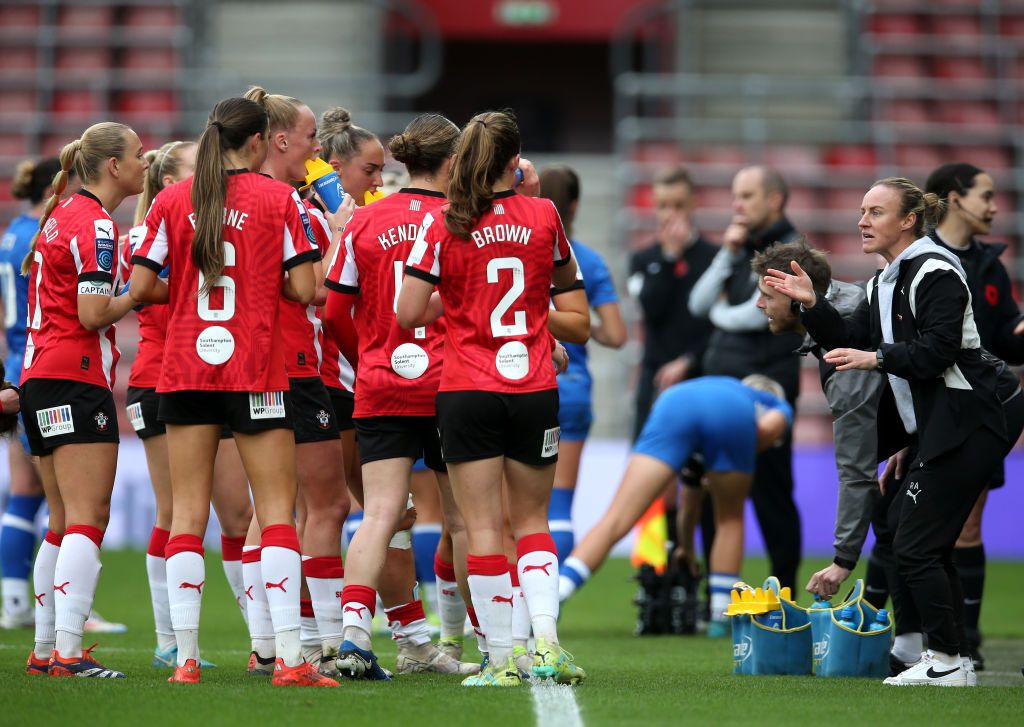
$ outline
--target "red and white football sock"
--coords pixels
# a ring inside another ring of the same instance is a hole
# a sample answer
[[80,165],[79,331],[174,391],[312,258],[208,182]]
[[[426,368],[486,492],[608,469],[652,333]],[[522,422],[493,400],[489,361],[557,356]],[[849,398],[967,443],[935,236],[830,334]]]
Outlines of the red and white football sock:
[[437,609],[441,623],[441,638],[461,642],[463,638],[466,613],[466,605],[458,588],[453,564],[445,561],[435,554],[434,567],[437,586]]
[[341,599],[344,586],[344,569],[341,557],[322,556],[303,558],[303,571],[310,595],[322,646],[336,649],[343,641],[343,625]]
[[251,642],[251,648],[263,659],[273,658],[276,652],[273,624],[271,618],[262,575],[260,546],[254,545],[245,545],[242,554],[242,566],[245,589],[245,599],[248,626]]
[[225,575],[242,615],[243,619],[247,621],[247,616],[244,579],[242,571],[242,552],[247,536],[229,537],[221,534],[222,552],[222,563]]
[[350,641],[360,648],[368,650],[372,649],[372,620],[376,610],[377,596],[375,589],[363,585],[347,584],[342,591],[343,640]]
[[512,655],[512,614],[513,598],[511,581],[507,561],[503,555],[491,555],[479,556],[470,554],[467,559],[469,585],[475,610],[486,637],[487,646],[492,664],[503,665]]
[[264,527],[261,534],[261,570],[275,636],[276,657],[282,659],[285,666],[293,667],[302,663],[300,636],[300,613],[301,563],[300,548],[295,527],[289,524],[277,524]]
[[149,584],[158,648],[163,651],[174,647],[176,643],[171,620],[166,575],[165,549],[170,535],[168,530],[155,527],[152,530],[146,557],[146,567]]
[[418,646],[429,643],[431,639],[430,629],[424,611],[422,601],[417,600],[386,610],[389,626],[392,630],[392,637],[399,646],[407,645]]
[[482,655],[487,654],[488,650],[486,636],[481,627],[480,622],[474,607],[471,605],[466,608],[467,615],[473,628],[474,634],[477,640],[478,649]]
[[205,586],[205,572],[204,551],[201,537],[191,534],[180,534],[169,539],[165,548],[167,589],[170,616],[178,649],[177,666],[184,666],[188,659],[199,660],[198,634],[202,600],[202,591]]
[[526,648],[531,631],[530,613],[525,598],[523,590],[520,585],[516,564],[509,561],[508,565],[510,578],[512,583],[513,601],[512,637],[514,646]]
[[35,600],[34,612],[35,620],[35,641],[34,652],[37,658],[47,658],[54,648],[55,639],[54,577],[57,558],[63,536],[48,530],[36,556],[33,572],[33,593]]
[[535,637],[557,643],[558,639],[556,626],[559,610],[559,572],[556,546],[553,539],[549,533],[543,532],[524,536],[518,539],[517,545],[519,578],[526,600]]
[[63,658],[80,657],[82,652],[82,636],[84,625],[90,614],[101,569],[100,554],[103,533],[100,529],[86,525],[71,525],[65,531],[56,562],[53,581],[55,614],[56,649]]

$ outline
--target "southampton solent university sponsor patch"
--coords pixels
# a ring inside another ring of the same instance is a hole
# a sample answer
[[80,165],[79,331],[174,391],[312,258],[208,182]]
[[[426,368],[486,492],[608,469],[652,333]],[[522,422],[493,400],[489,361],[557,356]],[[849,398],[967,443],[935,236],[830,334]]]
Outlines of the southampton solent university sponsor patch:
[[38,426],[42,437],[52,437],[71,433],[75,431],[70,405],[61,405],[61,406],[40,410],[36,412]]
[[543,442],[541,456],[543,458],[551,457],[557,455],[559,450],[560,432],[560,427],[550,428],[544,431]]
[[249,398],[250,418],[254,420],[259,419],[264,419],[285,418],[284,394],[283,390],[276,392],[249,393]]
[[131,425],[135,431],[139,431],[145,428],[146,424],[143,415],[141,402],[137,402],[127,406],[127,411]]

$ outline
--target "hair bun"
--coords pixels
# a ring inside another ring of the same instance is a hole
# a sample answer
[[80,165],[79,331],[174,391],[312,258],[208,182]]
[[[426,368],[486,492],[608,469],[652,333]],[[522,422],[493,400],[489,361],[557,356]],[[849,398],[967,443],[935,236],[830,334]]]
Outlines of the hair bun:
[[31,190],[36,164],[33,160],[24,160],[17,165],[12,179],[11,188],[13,197],[17,199],[25,199],[31,197]]
[[325,125],[327,124],[334,125],[338,127],[335,131],[343,131],[351,125],[351,115],[349,111],[342,107],[332,107],[323,113],[321,119],[321,123]]
[[411,138],[402,133],[393,137],[389,143],[389,150],[393,158],[400,163],[407,163],[417,158],[420,154],[420,144],[415,138]]

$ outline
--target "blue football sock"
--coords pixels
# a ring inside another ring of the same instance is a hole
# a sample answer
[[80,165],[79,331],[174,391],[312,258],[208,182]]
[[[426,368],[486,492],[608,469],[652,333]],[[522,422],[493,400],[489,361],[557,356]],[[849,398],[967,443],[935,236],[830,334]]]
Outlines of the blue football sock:
[[32,568],[36,537],[34,521],[37,513],[45,498],[40,496],[11,495],[6,510],[0,520],[2,527],[0,531],[0,568],[4,578],[27,579]]
[[571,552],[575,544],[572,523],[572,501],[575,493],[574,489],[566,489],[554,488],[552,492],[549,507],[549,528],[556,547],[559,563],[562,563]]
[[427,523],[421,524],[417,523],[412,526],[412,544],[415,566],[416,579],[422,585],[436,582],[436,576],[434,570],[434,560],[438,545],[441,539],[442,527],[440,523]]

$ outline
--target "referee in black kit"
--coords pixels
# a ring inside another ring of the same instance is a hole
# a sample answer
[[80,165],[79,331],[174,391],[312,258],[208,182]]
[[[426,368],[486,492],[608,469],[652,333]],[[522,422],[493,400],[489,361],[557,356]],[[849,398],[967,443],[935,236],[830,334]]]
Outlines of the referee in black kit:
[[[803,326],[828,352],[824,359],[842,370],[877,370],[886,375],[893,397],[884,399],[878,420],[899,418],[908,434],[916,435],[916,454],[889,510],[902,594],[895,600],[897,640],[892,653],[907,669],[885,680],[890,685],[970,686],[976,683],[965,633],[962,588],[951,554],[961,529],[985,483],[1024,429],[1024,399],[1017,384],[1003,392],[998,385],[1001,361],[984,357],[963,270],[956,256],[923,235],[926,222],[933,225],[943,205],[935,194],[925,194],[907,179],[891,178],[876,182],[864,197],[859,225],[864,253],[881,254],[889,264],[868,283],[868,297],[848,319],[840,316],[828,302],[817,297],[807,275],[795,264],[793,273],[771,270],[764,282],[801,304]],[[922,633],[928,637],[929,650],[922,653]]]

